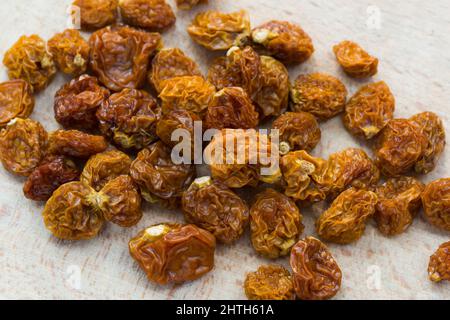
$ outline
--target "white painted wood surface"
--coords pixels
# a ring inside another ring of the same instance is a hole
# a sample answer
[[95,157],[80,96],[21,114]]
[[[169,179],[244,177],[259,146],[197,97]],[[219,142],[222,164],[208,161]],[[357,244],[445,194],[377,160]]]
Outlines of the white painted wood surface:
[[[199,7],[189,12],[177,11],[177,26],[164,33],[165,46],[178,46],[194,57],[205,71],[212,56],[191,41],[184,30],[196,12],[212,8],[229,11],[245,8],[249,11],[253,26],[273,18],[289,20],[300,24],[313,38],[316,51],[308,62],[290,70],[292,78],[304,72],[320,71],[336,75],[346,83],[351,94],[364,82],[349,79],[338,68],[331,50],[332,45],[344,39],[354,40],[380,59],[379,73],[373,80],[386,80],[395,95],[397,103],[396,117],[407,117],[420,111],[431,110],[438,113],[443,119],[450,135],[450,2],[446,0],[420,1],[354,0],[210,0],[210,5]],[[246,273],[269,261],[258,257],[252,249],[247,235],[232,246],[221,246],[217,249],[215,270],[198,281],[178,286],[161,287],[150,283],[128,254],[127,242],[140,229],[155,222],[183,220],[179,212],[168,212],[156,207],[146,206],[144,218],[137,227],[125,230],[109,224],[96,239],[85,242],[69,242],[56,240],[45,229],[41,217],[43,205],[25,199],[22,194],[23,180],[9,174],[0,167],[0,298],[66,299],[244,299],[242,284]],[[387,238],[380,235],[371,223],[361,241],[347,246],[329,245],[343,271],[343,283],[336,299],[450,299],[450,283],[434,284],[427,280],[427,260],[441,242],[449,241],[449,235],[432,227],[419,216],[407,232],[397,237]],[[0,57],[23,34],[38,34],[47,39],[66,28],[68,0],[2,0],[0,4]],[[345,147],[360,145],[344,130],[340,118],[322,124],[323,138],[313,154],[326,156]],[[54,92],[68,79],[59,74],[47,90],[37,97],[37,104],[32,117],[42,122],[48,130],[57,129],[52,107]],[[444,176],[450,176],[450,148],[447,148],[435,171],[422,179],[426,182]],[[304,210],[306,230],[305,235],[314,234],[313,223],[322,210],[319,206],[311,210]],[[3,65],[0,69],[0,81],[8,80]],[[287,266],[287,258],[276,261]]]

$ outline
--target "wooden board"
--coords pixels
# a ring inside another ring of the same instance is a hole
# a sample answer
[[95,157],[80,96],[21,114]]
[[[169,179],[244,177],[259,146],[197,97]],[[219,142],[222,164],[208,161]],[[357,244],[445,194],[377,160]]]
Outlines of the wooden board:
[[[290,69],[291,77],[314,71],[325,72],[336,75],[344,81],[351,94],[365,81],[350,80],[339,70],[330,47],[342,39],[353,39],[380,59],[379,73],[374,79],[387,81],[397,100],[396,117],[408,117],[417,112],[428,110],[437,111],[450,131],[450,103],[448,97],[450,90],[450,3],[445,0],[426,1],[350,0],[239,0],[210,0],[210,5],[200,7],[190,12],[177,11],[177,25],[163,35],[167,47],[179,46],[196,59],[205,72],[213,56],[191,41],[185,30],[195,13],[208,8],[231,11],[243,8],[249,11],[253,26],[273,18],[289,20],[300,24],[313,38],[316,51],[311,59],[303,65]],[[158,207],[146,206],[144,218],[137,227],[125,230],[109,224],[97,239],[84,242],[67,242],[54,239],[45,228],[41,216],[43,205],[25,199],[22,194],[23,180],[9,174],[1,167],[0,178],[2,185],[0,196],[0,298],[92,299],[245,299],[242,286],[246,273],[269,261],[258,257],[252,249],[247,235],[234,245],[218,247],[214,271],[197,281],[183,285],[163,287],[151,284],[129,256],[126,242],[141,229],[156,222],[184,220],[179,212],[168,212]],[[354,244],[343,246],[329,245],[343,271],[343,284],[335,299],[450,299],[450,284],[433,284],[427,278],[427,266],[429,257],[442,242],[449,240],[449,235],[432,227],[419,216],[405,234],[391,238],[382,237],[371,223],[362,239]],[[68,0],[0,1],[0,57],[23,34],[37,33],[46,39],[66,28]],[[361,146],[344,129],[340,119],[336,118],[322,125],[323,139],[313,154],[325,156],[349,146]],[[33,118],[42,122],[49,131],[58,127],[53,117],[53,97],[55,92],[68,78],[59,74],[46,91],[38,95]],[[421,180],[425,182],[450,175],[450,148],[447,148],[435,171]],[[324,208],[319,205],[310,210],[303,210],[306,228],[305,235],[314,235],[314,220]],[[5,68],[0,67],[0,81],[7,80]],[[276,261],[287,266],[287,258]]]

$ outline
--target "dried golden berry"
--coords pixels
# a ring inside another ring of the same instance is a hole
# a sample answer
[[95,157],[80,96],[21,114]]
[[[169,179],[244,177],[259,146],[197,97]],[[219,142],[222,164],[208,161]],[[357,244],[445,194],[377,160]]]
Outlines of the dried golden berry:
[[367,220],[374,214],[378,198],[374,192],[350,188],[339,195],[334,201],[328,210],[323,213],[316,222],[316,231],[321,238],[327,241],[342,244],[347,244],[358,240],[364,232]]
[[56,73],[56,68],[52,56],[47,52],[45,40],[36,35],[29,36],[22,36],[4,55],[3,63],[8,70],[9,79],[22,79],[28,82],[33,88],[35,92],[45,89]]
[[217,92],[209,103],[206,114],[204,124],[206,129],[222,129],[226,128],[237,129],[246,129],[255,128],[259,123],[259,115],[253,103],[243,89],[239,87],[227,87]]
[[172,207],[178,205],[183,192],[187,189],[195,178],[196,174],[195,166],[188,164],[176,164],[172,161],[171,154],[171,149],[159,141],[147,148],[139,152],[135,161],[131,164],[130,173],[133,179],[140,187],[143,198],[150,202],[154,202],[160,200],[165,204]]
[[418,125],[421,131],[426,137],[428,142],[422,155],[415,165],[415,170],[417,173],[426,174],[432,171],[436,166],[437,162],[441,155],[446,145],[446,140],[445,129],[442,121],[434,112],[425,112],[414,115],[410,120]]
[[266,257],[274,259],[283,256],[288,255],[292,247],[297,241],[304,228],[302,221],[303,218],[295,202],[286,196],[272,189],[267,189],[257,195],[254,203],[251,208],[250,212],[251,220],[250,219],[252,245],[256,251]]
[[290,259],[290,264],[293,271],[292,277],[293,279],[295,292],[297,297],[302,300],[323,300],[333,298],[341,287],[342,273],[336,261],[326,245],[319,240],[312,237],[307,237],[296,244],[292,249]]
[[[172,136],[175,130],[180,129],[186,130],[189,134],[192,149],[194,146],[194,122],[199,122],[202,120],[196,114],[185,110],[173,110],[166,114],[161,117],[157,124],[156,131],[157,136],[167,145],[173,147],[181,141],[177,140],[174,141]],[[182,138],[186,139],[185,137]]]
[[66,84],[59,90],[57,92],[55,96],[54,106],[55,118],[60,124],[66,128],[71,128],[83,130],[95,130],[98,126],[98,121],[95,114],[98,108],[109,95],[109,91],[107,89],[100,86],[96,78],[87,75],[83,75]]
[[250,21],[247,12],[243,10],[231,13],[223,13],[216,11],[206,11],[197,15],[187,30],[191,38],[197,43],[210,50],[227,50],[233,46],[241,37],[247,36],[250,32]]
[[73,3],[72,13],[72,17],[75,23],[79,21],[80,25],[83,30],[94,30],[102,28],[116,22],[118,14],[117,10],[118,6],[118,0],[75,0]]
[[395,106],[395,99],[386,83],[382,81],[363,86],[355,93],[345,106],[345,113],[343,119],[344,124],[350,133],[356,136],[370,139],[377,135],[387,124],[393,117]]
[[195,280],[212,270],[214,266],[214,256],[216,244],[214,236],[210,233],[193,225],[166,224],[152,225],[140,232],[137,236],[130,240],[129,245],[130,255],[135,259],[146,274],[149,280],[158,284],[179,283]]
[[286,21],[282,21],[272,20],[261,25],[252,30],[251,35],[251,39],[257,46],[262,54],[275,57],[277,59],[285,63],[301,63],[307,60],[314,52],[314,47],[311,39],[300,26],[294,24]]
[[157,53],[152,62],[151,72],[149,74],[149,82],[155,88],[157,92],[161,92],[163,88],[162,85],[163,81],[173,78],[183,76],[201,76],[200,70],[196,62],[191,59],[190,57],[186,56],[182,50],[177,48],[169,48],[167,49],[163,49]]
[[104,222],[102,212],[92,205],[92,199],[95,199],[95,191],[88,186],[80,182],[70,182],[59,187],[53,194],[46,204],[43,212],[43,216],[45,225],[52,233],[55,237],[66,240],[85,240],[93,238],[98,234],[102,227]]
[[275,59],[268,56],[261,56],[261,85],[260,89],[254,98],[254,102],[258,107],[262,117],[277,116],[286,110],[288,106],[289,94],[289,89],[290,85],[288,72],[285,66],[280,62]]
[[404,232],[409,227],[420,208],[421,204],[421,193],[425,186],[417,180],[411,177],[399,177],[389,179],[382,185],[376,188],[375,190],[378,197],[378,201],[374,217],[379,229],[381,233],[388,236],[400,234]]
[[312,114],[305,112],[286,112],[280,116],[273,122],[272,127],[274,129],[278,129],[280,137],[280,150],[281,154],[285,154],[290,151],[299,150],[312,151],[319,142],[321,138],[321,131],[318,123],[316,119]]
[[282,266],[278,265],[264,265],[259,267],[257,271],[247,274],[244,285],[245,294],[249,300],[295,300],[295,293],[292,278],[288,270]]
[[180,109],[189,111],[194,113],[201,117],[203,117],[209,103],[215,93],[215,89],[214,86],[199,76],[182,76],[180,77],[176,77],[163,81],[162,84],[163,89],[160,93],[159,97],[162,101],[162,112],[166,115],[169,111]]
[[424,212],[426,219],[433,225],[443,230],[450,231],[450,178],[444,178],[432,182],[427,185],[421,195]]
[[155,99],[145,91],[133,89],[125,89],[120,92],[113,94],[102,103],[96,114],[99,121],[102,134],[111,139],[119,148],[140,150],[148,146],[156,140],[156,125],[160,115],[160,109]]
[[47,133],[40,123],[29,119],[16,118],[9,122],[7,126],[0,131],[0,159],[5,169],[14,174],[22,176],[29,176],[41,162],[46,152],[48,137]]
[[29,199],[37,201],[45,201],[49,199],[57,188],[66,183],[73,181],[78,180],[80,173],[73,161],[63,156],[50,156],[45,158],[35,170],[30,174],[25,183],[23,189],[24,195]]
[[360,47],[356,42],[348,41],[343,41],[333,47],[334,52],[337,60],[347,75],[354,78],[364,78],[373,76],[377,73],[378,63],[378,59],[369,55],[364,49]]
[[387,176],[398,176],[406,173],[412,169],[423,155],[428,143],[426,136],[421,131],[419,126],[414,122],[404,119],[395,119],[388,122],[386,126],[381,132],[375,144],[375,151],[376,161],[382,173]]
[[0,83],[0,127],[6,126],[10,121],[17,117],[20,118],[27,118],[33,111],[35,104],[32,87],[25,81],[20,79]]
[[215,60],[209,70],[208,79],[219,90],[228,87],[240,87],[244,89],[252,100],[255,98],[260,90],[262,85],[262,69],[260,56],[250,47],[248,46],[243,49],[236,47],[232,47],[228,52],[225,60],[219,59]]
[[335,116],[344,110],[346,101],[347,91],[343,83],[338,79],[327,74],[319,73],[311,73],[313,74],[300,75],[295,81],[291,89],[291,96],[292,102],[290,107],[292,111],[302,111],[311,113],[320,120],[327,120]]
[[224,185],[218,182],[213,182],[210,177],[203,177],[195,180],[189,188],[183,193],[182,204],[184,215],[187,221],[196,225],[212,233],[218,241],[226,244],[230,244],[240,238],[244,231],[249,219],[249,210],[245,202],[236,194]]
[[101,136],[90,135],[76,130],[58,130],[51,133],[49,137],[48,148],[48,152],[51,154],[68,156],[78,158],[88,158],[93,155],[104,151],[107,149],[108,145],[104,138]]
[[[281,173],[278,167],[278,147],[269,135],[263,134],[251,129],[247,130],[237,129],[224,129],[214,135],[211,142],[205,150],[205,161],[209,164],[212,176],[214,179],[219,181],[231,188],[241,188],[245,186],[256,186],[260,181],[272,184],[280,181],[281,177]],[[235,145],[233,151],[227,148],[228,145]]]
[[151,58],[162,45],[161,35],[157,33],[150,33],[122,25],[114,25],[97,31],[93,33],[89,41],[91,48],[90,66],[94,73],[105,86],[114,91],[119,91],[126,88],[137,89],[144,85]]
[[110,181],[121,175],[125,175],[129,174],[132,160],[129,156],[122,152],[117,150],[109,150],[92,156],[87,162],[80,177],[80,181],[90,186],[98,192]]
[[68,29],[60,33],[59,33],[52,37],[48,42],[48,48],[58,68],[63,72],[74,76],[78,76],[86,72],[89,59],[90,48],[88,44],[81,35],[79,31],[74,29]]
[[208,0],[176,0],[177,7],[182,10],[189,10],[193,8],[195,6],[199,4],[204,4],[208,3]]
[[125,23],[132,26],[153,30],[161,30],[169,27],[175,24],[176,18],[171,6],[164,0],[119,0],[119,7],[122,18]]
[[429,279],[435,282],[439,282],[445,280],[450,281],[450,241],[440,245],[436,252],[430,257],[428,268]]
[[135,225],[142,219],[141,198],[138,189],[133,182],[130,176],[126,175],[120,175],[110,180],[100,191],[99,196],[102,200],[99,207],[103,214],[105,220],[109,221],[122,227],[130,227]]

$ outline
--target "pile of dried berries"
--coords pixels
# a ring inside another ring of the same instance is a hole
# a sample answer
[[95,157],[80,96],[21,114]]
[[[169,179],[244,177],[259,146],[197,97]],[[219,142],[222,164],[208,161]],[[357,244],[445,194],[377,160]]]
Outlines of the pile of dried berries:
[[[381,233],[389,237],[406,231],[421,208],[430,224],[450,232],[450,178],[439,179],[425,186],[407,173],[427,174],[435,168],[446,144],[442,120],[433,112],[424,112],[405,119],[394,119],[395,99],[387,84],[381,81],[364,85],[347,101],[347,89],[338,78],[324,73],[300,74],[291,86],[286,65],[304,63],[315,52],[312,40],[300,26],[286,21],[272,20],[252,29],[248,14],[245,10],[229,13],[209,11],[198,13],[187,30],[192,40],[207,49],[227,52],[213,61],[205,77],[196,62],[178,48],[164,48],[160,32],[176,23],[175,12],[165,0],[74,0],[73,15],[79,18],[82,30],[95,31],[87,42],[77,30],[69,29],[55,35],[47,43],[37,35],[23,36],[6,52],[3,61],[11,80],[0,84],[0,159],[5,169],[14,174],[27,177],[22,191],[28,199],[46,202],[43,214],[44,224],[57,238],[69,240],[91,239],[99,234],[106,220],[126,228],[138,224],[142,217],[141,199],[183,211],[187,224],[162,223],[145,228],[129,242],[130,253],[151,280],[159,284],[180,283],[197,279],[213,269],[216,241],[223,245],[234,243],[250,228],[252,245],[257,253],[271,260],[290,255],[291,272],[280,265],[266,265],[247,275],[244,286],[248,299],[328,299],[336,295],[341,286],[342,272],[327,246],[313,236],[300,237],[304,230],[300,207],[328,199],[332,204],[316,220],[316,234],[324,241],[345,244],[358,240],[364,233],[368,220],[373,216]],[[193,147],[195,121],[203,121],[205,129],[218,129],[206,149],[211,177],[197,177],[196,165],[174,162],[172,134],[179,128],[187,130]],[[348,148],[323,159],[309,154],[321,140],[320,123],[341,114],[345,128],[353,135],[373,143],[374,161],[362,149]],[[35,106],[33,93],[45,89],[58,69],[74,78],[55,93],[54,119],[65,128],[48,133],[41,124],[28,118]],[[339,64],[349,77],[366,78],[378,73],[378,60],[352,41],[343,41],[332,48]],[[450,280],[450,247],[447,241],[431,256],[428,270],[431,281]],[[271,120],[280,134],[278,143],[269,135],[253,130],[242,141],[242,129],[256,129],[261,122]],[[255,196],[250,205],[235,190],[246,186],[255,187],[264,183],[272,185]],[[279,169],[261,159],[263,151],[281,156]],[[208,0],[176,0],[177,8],[187,10]],[[231,141],[235,147],[231,155],[244,158],[238,163],[225,161],[230,154],[226,144]],[[147,81],[158,97],[144,90]],[[381,174],[387,180],[380,184]]]

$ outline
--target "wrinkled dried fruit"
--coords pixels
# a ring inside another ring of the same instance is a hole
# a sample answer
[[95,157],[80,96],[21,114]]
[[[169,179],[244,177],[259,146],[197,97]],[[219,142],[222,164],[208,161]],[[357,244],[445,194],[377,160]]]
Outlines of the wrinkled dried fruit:
[[227,87],[217,92],[213,97],[208,106],[204,123],[206,129],[222,129],[226,128],[237,129],[246,129],[255,128],[259,122],[259,115],[253,103],[243,89],[238,87]]
[[178,206],[180,200],[183,192],[187,189],[195,178],[196,174],[195,166],[188,164],[176,164],[172,161],[171,154],[171,149],[160,141],[139,152],[135,161],[131,164],[130,173],[134,181],[139,185],[143,198],[149,202],[155,202],[161,199],[165,205],[170,207],[174,207]]
[[220,90],[226,87],[240,87],[244,89],[251,99],[255,99],[262,86],[262,76],[261,57],[250,47],[248,46],[243,49],[236,47],[232,47],[228,52],[226,58],[217,58],[210,67],[208,75],[208,80],[219,90]]
[[114,25],[97,31],[93,33],[89,41],[91,49],[90,66],[99,79],[105,86],[114,91],[119,91],[125,88],[137,89],[143,86],[144,84],[151,58],[162,45],[161,35],[157,33],[150,33],[122,25]]
[[81,35],[79,31],[74,29],[68,29],[60,33],[58,33],[48,41],[48,48],[58,68],[63,72],[74,76],[78,76],[86,72],[89,59],[90,48],[88,44]]
[[258,194],[254,203],[251,208],[250,212],[251,220],[250,219],[252,245],[256,251],[266,257],[274,259],[289,254],[292,247],[297,241],[299,236],[303,231],[304,227],[302,223],[303,218],[295,202],[286,196],[272,189],[268,189]]
[[177,7],[182,10],[189,10],[195,6],[199,4],[204,4],[208,3],[208,0],[176,0]]
[[331,155],[328,160],[313,157],[303,150],[299,151],[291,152],[281,158],[280,164],[285,184],[285,194],[299,201],[303,204],[309,204],[327,199],[333,199],[346,189],[350,187],[354,187],[364,189],[368,189],[376,185],[381,177],[378,169],[374,163],[362,149],[354,148],[349,148]]
[[345,106],[345,113],[343,119],[344,124],[349,132],[356,136],[370,139],[377,135],[387,124],[393,117],[395,106],[395,99],[386,83],[382,81],[363,86],[355,93]]
[[210,177],[203,177],[195,180],[189,188],[183,193],[182,202],[182,207],[186,220],[212,233],[218,241],[226,244],[230,244],[240,238],[244,231],[249,219],[249,210],[245,202],[236,194],[224,185],[218,182],[213,182]]
[[421,131],[419,126],[414,122],[404,119],[395,119],[388,122],[386,126],[381,132],[375,144],[375,151],[376,161],[382,173],[387,176],[398,176],[406,173],[412,169],[421,158],[428,144],[427,138]]
[[88,186],[80,182],[70,182],[59,187],[53,194],[46,204],[43,212],[43,216],[45,225],[52,233],[55,237],[66,240],[85,240],[93,238],[98,234],[102,227],[104,222],[102,214],[92,203],[95,198],[95,191]]
[[124,22],[129,25],[152,30],[161,30],[169,27],[175,24],[176,18],[171,6],[164,0],[119,0],[119,6],[121,15]]
[[280,62],[275,59],[268,56],[261,56],[261,85],[260,89],[254,98],[254,102],[259,108],[262,117],[277,116],[286,110],[288,106],[289,94],[289,89],[290,85],[288,72],[285,66]]
[[340,289],[342,277],[342,273],[336,261],[329,250],[326,245],[319,240],[312,237],[308,237],[298,242],[291,250],[290,264],[293,271],[293,276],[294,287],[297,297],[302,300],[323,300],[332,298]]
[[356,43],[351,41],[343,41],[333,47],[334,52],[337,60],[347,75],[354,78],[360,78],[371,77],[377,73],[378,63],[378,59],[369,55],[367,52]]
[[450,231],[450,178],[443,178],[430,183],[425,188],[421,196],[425,215],[426,219],[433,225],[444,230]]
[[189,111],[194,113],[201,117],[203,117],[209,103],[215,93],[215,89],[213,85],[199,76],[183,76],[179,77],[176,77],[163,81],[162,84],[163,89],[158,97],[162,100],[162,112],[166,115],[169,111],[180,109]]
[[113,94],[106,100],[103,103],[97,111],[97,117],[99,121],[102,134],[109,138],[119,147],[126,150],[131,149],[140,150],[148,146],[156,140],[156,124],[160,116],[160,109],[155,99],[145,91],[133,89],[124,89],[123,91]]
[[0,159],[5,169],[14,174],[25,176],[29,176],[40,163],[46,152],[48,137],[47,133],[40,123],[29,119],[15,118],[0,132]]
[[22,79],[28,82],[33,87],[35,92],[45,89],[56,73],[56,68],[51,55],[47,52],[46,43],[43,39],[36,35],[29,36],[22,36],[4,55],[3,63],[8,70],[9,79]]
[[29,199],[36,201],[45,201],[49,199],[57,188],[66,183],[77,180],[81,174],[73,161],[63,156],[50,156],[45,158],[35,170],[30,175],[26,181],[23,188],[24,195]]
[[314,47],[311,38],[304,31],[301,27],[292,23],[285,21],[272,20],[261,25],[252,30],[251,35],[251,39],[262,54],[272,56],[285,63],[301,63],[307,60],[314,52]]
[[328,210],[323,213],[316,222],[316,231],[321,238],[327,241],[342,244],[347,244],[358,240],[364,232],[367,220],[375,213],[375,208],[378,198],[374,192],[350,188],[339,195],[334,201]]
[[280,137],[280,150],[281,154],[287,154],[289,151],[300,150],[310,151],[316,147],[321,138],[321,131],[318,123],[316,119],[312,114],[305,112],[285,112],[273,122],[272,127],[274,129],[278,129]]
[[109,150],[92,156],[87,162],[81,174],[80,181],[90,186],[98,192],[110,181],[119,176],[129,174],[132,160],[129,156],[122,152],[117,150]]
[[55,118],[60,124],[66,128],[73,128],[83,130],[92,130],[96,129],[98,125],[98,121],[95,114],[98,108],[109,95],[109,91],[107,89],[100,86],[96,78],[87,75],[83,75],[66,84],[56,92],[54,106]]
[[450,281],[450,241],[440,245],[436,252],[430,257],[428,268],[429,279],[432,281],[437,282],[444,280]]
[[[156,131],[157,136],[168,146],[173,147],[181,141],[172,141],[172,135],[176,129],[181,129],[186,130],[189,134],[191,145],[192,151],[194,146],[194,122],[200,122],[201,120],[196,114],[185,110],[173,110],[166,114],[161,117],[157,124]],[[182,137],[185,139],[187,137]]]
[[299,75],[295,81],[291,89],[291,96],[292,102],[290,106],[292,111],[302,111],[311,113],[320,120],[327,120],[335,116],[344,110],[346,101],[347,91],[343,83],[338,79],[330,75],[321,73],[311,73],[313,74]]
[[243,10],[231,13],[223,13],[216,11],[206,11],[197,15],[187,30],[191,38],[197,43],[210,50],[227,50],[233,46],[241,37],[247,36],[250,32],[250,21],[247,12]]
[[138,189],[135,185],[130,176],[126,175],[121,175],[109,181],[101,190],[98,197],[103,201],[98,205],[103,214],[105,220],[109,221],[122,227],[130,227],[136,225],[141,219],[143,214],[141,207],[141,197]]
[[138,263],[145,272],[149,280],[159,284],[178,283],[195,280],[212,270],[214,266],[214,255],[216,244],[214,236],[210,233],[193,225],[165,224],[160,224],[149,227],[142,231],[134,238],[130,240],[129,245],[130,254]]
[[91,156],[104,151],[107,149],[108,145],[104,138],[101,136],[90,135],[76,130],[58,130],[53,132],[49,135],[48,150],[49,154],[62,155],[78,158],[88,158]]
[[249,300],[295,300],[295,293],[292,278],[288,270],[282,266],[278,265],[264,265],[259,267],[257,271],[247,274],[244,285],[245,294]]
[[400,177],[398,178],[392,178],[388,180],[382,185],[376,188],[376,193],[378,197],[378,201],[374,217],[380,232],[388,236],[399,234],[403,232],[409,227],[420,208],[421,204],[421,193],[425,186],[417,180],[411,177]]
[[117,10],[118,4],[118,0],[76,0],[72,3],[75,8],[72,8],[72,17],[75,22],[79,21],[80,25],[83,30],[92,30],[99,29],[116,22],[118,14]]
[[33,111],[35,103],[32,87],[25,81],[20,79],[0,83],[0,127],[6,126],[8,122],[17,117],[20,118],[27,118]]
[[201,76],[200,70],[196,62],[191,59],[190,57],[186,56],[182,50],[177,48],[166,48],[168,49],[163,49],[157,53],[152,62],[151,72],[149,74],[149,81],[151,85],[153,85],[157,92],[161,92],[163,88],[162,85],[163,81],[173,78],[183,76]]
[[[272,184],[278,182],[281,177],[281,173],[278,167],[278,147],[269,135],[264,134],[251,130],[224,129],[214,135],[211,142],[205,150],[205,161],[209,165],[211,172],[213,178],[223,183],[231,188],[241,188],[245,186],[256,186],[260,181]],[[234,145],[234,150],[229,150],[226,145]]]
[[433,112],[424,112],[415,115],[409,119],[418,125],[421,131],[427,139],[428,143],[421,157],[415,165],[415,170],[417,173],[426,174],[432,171],[435,167],[446,145],[446,138],[445,131],[442,120]]

